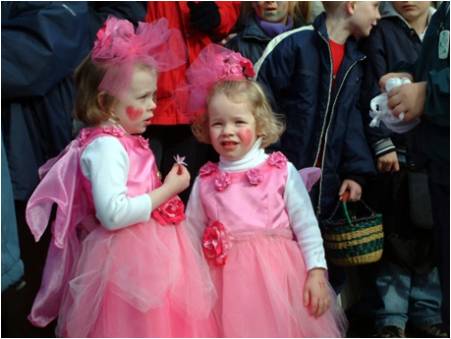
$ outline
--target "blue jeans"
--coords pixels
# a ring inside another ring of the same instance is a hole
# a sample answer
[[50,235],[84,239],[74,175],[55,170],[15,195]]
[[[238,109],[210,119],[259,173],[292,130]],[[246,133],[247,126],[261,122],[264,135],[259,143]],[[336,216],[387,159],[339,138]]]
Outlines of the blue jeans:
[[382,261],[376,279],[376,293],[379,300],[378,307],[374,310],[375,320],[375,326],[379,329],[385,326],[395,326],[404,329],[408,320],[416,326],[421,326],[441,323],[441,292],[438,271],[436,267],[427,274],[419,274],[413,273],[393,263],[386,261]]

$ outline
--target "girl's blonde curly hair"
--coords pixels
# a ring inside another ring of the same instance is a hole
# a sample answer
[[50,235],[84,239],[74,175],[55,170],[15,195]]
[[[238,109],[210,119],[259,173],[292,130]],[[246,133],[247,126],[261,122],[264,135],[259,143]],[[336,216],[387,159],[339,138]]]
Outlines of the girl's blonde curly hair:
[[[262,147],[264,148],[276,142],[279,138],[285,129],[281,116],[273,112],[264,91],[258,83],[252,80],[226,80],[218,82],[210,91],[207,101],[208,108],[212,98],[216,95],[223,94],[231,101],[239,103],[246,103],[255,117],[256,125],[256,132],[257,136],[262,138]],[[211,144],[209,133],[209,112],[199,115],[192,125],[192,131],[196,138],[201,142]]]

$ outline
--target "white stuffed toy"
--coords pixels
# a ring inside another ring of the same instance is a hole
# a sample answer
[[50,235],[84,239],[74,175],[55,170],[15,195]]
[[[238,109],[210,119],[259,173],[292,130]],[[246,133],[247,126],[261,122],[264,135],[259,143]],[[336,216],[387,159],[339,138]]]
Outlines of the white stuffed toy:
[[402,85],[411,83],[410,79],[404,78],[390,78],[386,83],[385,88],[385,92],[373,98],[370,103],[370,116],[373,118],[368,126],[373,127],[379,127],[381,120],[385,126],[394,132],[399,133],[403,133],[407,132],[416,126],[420,122],[419,118],[409,122],[403,121],[404,117],[403,111],[398,117],[394,116],[392,112],[388,107],[388,98],[387,93],[391,91],[392,89]]

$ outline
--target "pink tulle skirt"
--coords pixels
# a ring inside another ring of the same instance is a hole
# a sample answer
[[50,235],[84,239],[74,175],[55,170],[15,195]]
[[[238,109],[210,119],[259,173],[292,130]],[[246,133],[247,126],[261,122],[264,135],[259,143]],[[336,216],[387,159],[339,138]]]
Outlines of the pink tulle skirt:
[[68,337],[216,337],[218,332],[211,312],[216,301],[216,293],[210,278],[207,266],[186,235],[183,222],[176,226],[162,226],[152,221],[112,232],[99,227],[89,233],[82,243],[81,253],[64,296],[58,320],[57,335]]
[[220,325],[220,336],[231,337],[344,337],[347,324],[346,318],[340,307],[336,303],[336,296],[329,285],[332,302],[330,309],[320,317],[316,318],[310,315],[307,308],[303,304],[303,290],[307,272],[299,246],[292,238],[292,233],[288,229],[281,232],[256,232],[236,234],[232,234],[234,239],[224,266],[220,267],[211,265],[212,276],[216,286],[219,298],[215,313]]

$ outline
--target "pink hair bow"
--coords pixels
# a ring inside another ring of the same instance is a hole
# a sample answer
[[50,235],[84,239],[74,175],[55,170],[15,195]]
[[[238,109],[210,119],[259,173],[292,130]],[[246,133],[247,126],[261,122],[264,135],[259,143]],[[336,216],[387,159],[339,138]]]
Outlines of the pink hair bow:
[[189,85],[189,101],[187,111],[193,115],[200,113],[204,113],[206,109],[206,101],[209,92],[216,82],[223,80],[241,80],[253,77],[255,73],[252,62],[238,53],[216,44],[210,44],[202,50],[196,59],[187,70],[186,75]]
[[135,63],[143,64],[155,69],[160,72],[168,71],[185,63],[185,46],[181,33],[176,29],[169,29],[167,19],[163,18],[157,21],[150,23],[140,22],[135,32],[133,24],[126,20],[110,16],[105,22],[103,26],[97,33],[97,38],[94,44],[91,56],[93,62],[106,68],[105,76],[99,86],[99,90],[106,91],[112,95],[118,96],[129,86]]

